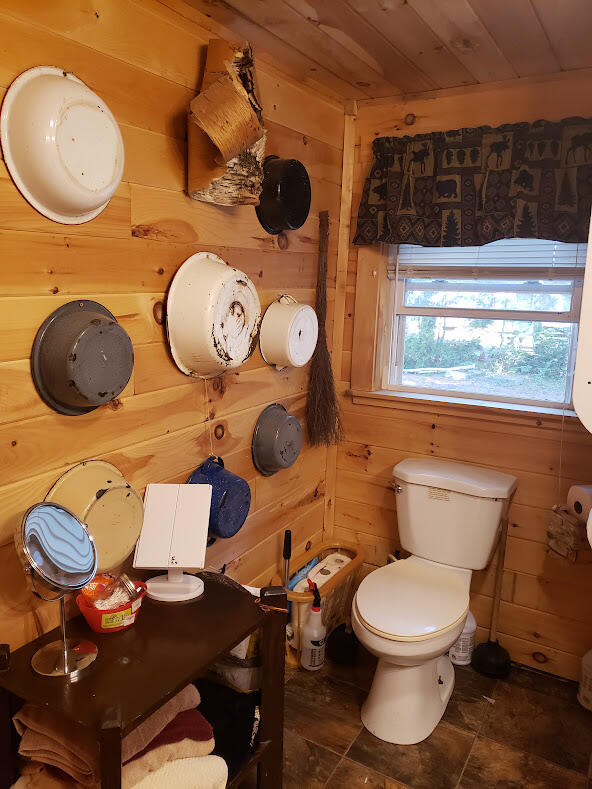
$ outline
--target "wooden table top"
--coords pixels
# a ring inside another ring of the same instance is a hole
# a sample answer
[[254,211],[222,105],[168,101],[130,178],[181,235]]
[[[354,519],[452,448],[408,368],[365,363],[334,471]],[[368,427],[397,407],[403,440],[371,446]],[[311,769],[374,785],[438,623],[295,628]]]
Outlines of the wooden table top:
[[43,677],[34,672],[30,664],[32,656],[41,645],[61,638],[60,630],[56,629],[22,647],[11,655],[9,671],[0,673],[0,686],[22,699],[51,707],[55,711],[88,728],[98,730],[104,720],[121,720],[122,733],[126,734],[162,704],[193,680],[220,654],[231,648],[262,623],[264,616],[251,595],[205,574],[205,592],[199,600],[177,603],[167,603],[144,599],[136,623],[127,630],[110,634],[93,633],[81,616],[68,622],[68,637],[91,640],[100,648],[97,658],[75,683],[59,677]]

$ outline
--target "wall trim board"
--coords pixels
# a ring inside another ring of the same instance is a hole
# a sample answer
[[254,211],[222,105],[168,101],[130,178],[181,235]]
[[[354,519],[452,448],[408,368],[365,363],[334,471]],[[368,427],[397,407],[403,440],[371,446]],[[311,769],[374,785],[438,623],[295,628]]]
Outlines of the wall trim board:
[[[354,167],[354,148],[357,107],[355,102],[345,110],[344,128],[340,213],[339,220],[336,275],[335,280],[335,317],[333,327],[331,350],[331,359],[334,381],[340,380],[344,324],[350,228]],[[333,529],[335,506],[335,490],[337,446],[333,445],[327,451],[327,487],[325,499],[325,515],[324,528],[327,534],[331,534]]]

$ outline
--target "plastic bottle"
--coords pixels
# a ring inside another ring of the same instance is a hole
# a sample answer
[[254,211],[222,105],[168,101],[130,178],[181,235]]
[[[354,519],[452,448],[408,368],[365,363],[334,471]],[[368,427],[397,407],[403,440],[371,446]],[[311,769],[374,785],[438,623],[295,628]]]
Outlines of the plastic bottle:
[[463,630],[455,644],[449,649],[449,656],[452,662],[457,665],[470,665],[471,659],[474,647],[474,640],[476,628],[476,620],[469,610]]
[[588,710],[592,710],[592,650],[590,650],[582,657],[581,668],[581,677],[577,697],[580,704]]
[[322,668],[324,664],[325,654],[326,630],[322,620],[320,595],[316,584],[311,584],[314,597],[313,603],[309,617],[302,630],[301,645],[301,664],[304,669],[311,671],[316,671]]

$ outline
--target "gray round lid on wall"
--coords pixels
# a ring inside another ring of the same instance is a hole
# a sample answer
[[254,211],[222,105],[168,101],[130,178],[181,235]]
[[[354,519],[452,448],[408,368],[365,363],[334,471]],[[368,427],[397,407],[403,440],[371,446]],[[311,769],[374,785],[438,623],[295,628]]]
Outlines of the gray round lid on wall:
[[86,299],[64,304],[48,316],[37,332],[32,351],[31,364],[33,379],[39,395],[54,410],[67,415],[78,415],[86,413],[116,398],[127,385],[133,370],[134,356],[132,343],[127,333],[118,323],[114,315],[101,304]]
[[252,442],[252,452],[253,462],[258,471],[264,475],[269,476],[291,466],[298,458],[302,444],[302,429],[299,419],[295,416],[287,413],[286,409],[280,404],[276,403],[266,407],[260,415],[254,430]]

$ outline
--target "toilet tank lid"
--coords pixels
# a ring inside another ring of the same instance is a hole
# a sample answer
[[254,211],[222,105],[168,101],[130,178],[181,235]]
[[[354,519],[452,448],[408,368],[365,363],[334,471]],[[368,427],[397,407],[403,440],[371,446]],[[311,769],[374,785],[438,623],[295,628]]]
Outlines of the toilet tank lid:
[[483,498],[496,498],[507,499],[515,489],[517,481],[514,476],[493,470],[456,462],[431,458],[407,458],[393,467],[393,476],[397,479],[410,483],[443,489],[467,494]]

